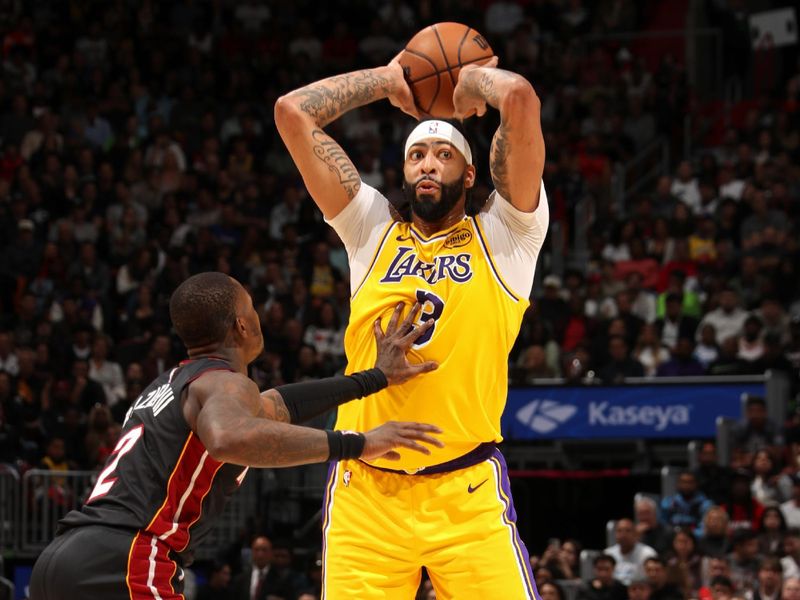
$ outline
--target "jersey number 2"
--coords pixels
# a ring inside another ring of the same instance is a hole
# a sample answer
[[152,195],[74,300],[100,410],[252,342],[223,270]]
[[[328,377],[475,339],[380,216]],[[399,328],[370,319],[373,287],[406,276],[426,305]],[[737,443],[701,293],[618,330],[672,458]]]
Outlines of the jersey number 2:
[[97,482],[87,503],[92,501],[108,493],[116,480],[112,475],[116,469],[121,458],[132,449],[143,433],[143,425],[139,425],[120,438],[113,451],[111,460],[99,476]]
[[[431,320],[437,321],[441,316],[444,309],[444,301],[438,296],[432,292],[423,290],[417,290],[416,294],[416,298],[422,308],[418,320],[421,323]],[[435,322],[432,327],[413,343],[413,347],[419,348],[427,344],[433,336],[436,325]]]

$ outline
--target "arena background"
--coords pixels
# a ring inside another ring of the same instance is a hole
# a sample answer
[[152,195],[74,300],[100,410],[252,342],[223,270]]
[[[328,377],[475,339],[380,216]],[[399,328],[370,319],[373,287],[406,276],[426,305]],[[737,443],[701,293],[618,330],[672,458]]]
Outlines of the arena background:
[[[80,502],[117,439],[120,421],[144,384],[183,356],[165,310],[171,291],[188,275],[205,270],[223,270],[248,285],[261,314],[267,349],[250,373],[261,388],[338,373],[345,364],[341,336],[348,317],[347,259],[343,248],[310,200],[274,127],[272,109],[279,94],[329,74],[386,63],[421,26],[441,21],[460,21],[485,34],[504,67],[526,75],[540,96],[547,155],[544,173],[553,221],[539,263],[530,309],[509,360],[512,390],[503,423],[522,537],[538,559],[554,539],[576,538],[588,550],[607,546],[606,521],[632,515],[634,494],[670,495],[682,467],[729,477],[732,468],[750,468],[755,451],[768,446],[783,486],[763,503],[789,503],[798,450],[797,412],[800,329],[798,121],[799,70],[796,13],[791,2],[716,0],[341,1],[5,1],[0,2],[1,59],[0,106],[0,547],[4,561],[0,593],[22,598],[29,565],[51,537],[56,517]],[[266,533],[276,546],[293,551],[296,576],[314,589],[323,468],[253,472],[193,570],[200,587],[215,561],[227,561],[236,577],[254,533]],[[330,126],[367,180],[401,207],[402,142],[412,123],[387,102],[355,111]],[[467,124],[479,169],[478,198],[491,189],[486,156],[498,118],[491,114]],[[748,425],[743,406],[751,398],[765,398],[769,426]],[[697,465],[701,441],[716,440],[718,470]],[[724,505],[731,490],[704,490]],[[758,475],[747,470],[755,494],[764,493]],[[331,414],[313,424],[331,424]]]

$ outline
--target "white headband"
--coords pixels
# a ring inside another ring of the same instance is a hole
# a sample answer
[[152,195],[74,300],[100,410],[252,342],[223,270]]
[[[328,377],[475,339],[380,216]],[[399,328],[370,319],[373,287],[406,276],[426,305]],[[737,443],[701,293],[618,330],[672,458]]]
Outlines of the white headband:
[[410,147],[424,139],[434,139],[446,141],[459,150],[465,158],[468,165],[472,165],[472,156],[469,145],[463,135],[454,127],[448,122],[437,120],[426,120],[417,125],[407,138],[405,145],[404,157],[408,155]]

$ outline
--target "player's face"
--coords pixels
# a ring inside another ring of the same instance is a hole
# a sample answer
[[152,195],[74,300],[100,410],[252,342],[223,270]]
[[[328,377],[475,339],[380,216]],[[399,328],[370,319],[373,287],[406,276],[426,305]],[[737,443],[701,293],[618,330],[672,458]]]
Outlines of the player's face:
[[404,166],[404,192],[414,214],[423,220],[429,222],[437,222],[444,218],[460,203],[462,212],[467,188],[474,184],[474,168],[468,167],[462,154],[447,142],[436,140],[429,142],[423,140],[410,147]]

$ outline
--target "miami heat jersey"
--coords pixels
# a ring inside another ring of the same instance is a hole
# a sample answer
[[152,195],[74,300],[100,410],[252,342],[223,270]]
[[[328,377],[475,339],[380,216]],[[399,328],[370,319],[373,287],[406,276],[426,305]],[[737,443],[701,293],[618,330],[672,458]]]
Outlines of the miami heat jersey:
[[221,513],[228,498],[242,481],[247,469],[241,466],[222,463],[212,458],[196,434],[191,430],[184,417],[181,399],[184,388],[204,373],[214,370],[233,370],[227,361],[215,357],[186,361],[160,376],[149,385],[136,400],[127,414],[119,441],[101,473],[89,498],[80,510],[70,512],[61,522],[63,528],[95,524],[142,531],[159,540],[180,556],[185,566],[191,563],[194,549],[209,531],[215,518]]
[[373,367],[377,351],[371,325],[380,317],[384,329],[397,303],[410,305],[417,301],[423,306],[418,321],[434,320],[434,326],[417,341],[409,354],[410,362],[437,361],[439,369],[339,408],[336,428],[365,431],[391,420],[428,422],[440,427],[445,448],[431,448],[431,456],[403,450],[399,461],[376,460],[373,465],[412,472],[457,458],[484,442],[501,441],[500,419],[507,397],[508,355],[518,333],[523,315],[528,307],[536,260],[546,233],[549,216],[545,191],[541,188],[539,207],[532,213],[522,213],[494,192],[479,215],[465,218],[445,230],[427,237],[411,223],[393,221],[387,200],[378,191],[363,183],[358,194],[339,215],[329,221],[346,245],[351,269],[351,315],[344,339],[349,373]]

